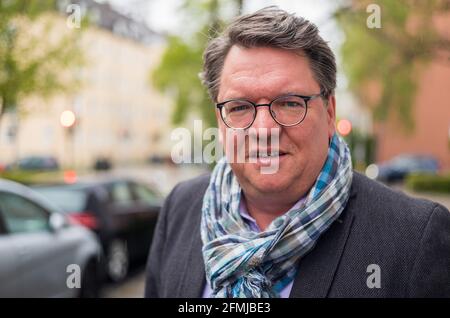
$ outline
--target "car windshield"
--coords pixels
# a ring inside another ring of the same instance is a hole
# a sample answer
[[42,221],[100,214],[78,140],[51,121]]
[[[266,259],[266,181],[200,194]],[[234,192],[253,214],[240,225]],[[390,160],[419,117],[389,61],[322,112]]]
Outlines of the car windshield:
[[400,168],[407,167],[413,169],[419,169],[423,168],[424,169],[428,168],[431,169],[436,167],[436,165],[433,159],[425,157],[403,156],[405,157],[398,157],[392,160],[392,166]]
[[44,196],[65,212],[71,213],[74,212],[82,212],[86,208],[88,196],[84,191],[76,189],[72,189],[57,187],[38,187],[33,189],[38,192]]

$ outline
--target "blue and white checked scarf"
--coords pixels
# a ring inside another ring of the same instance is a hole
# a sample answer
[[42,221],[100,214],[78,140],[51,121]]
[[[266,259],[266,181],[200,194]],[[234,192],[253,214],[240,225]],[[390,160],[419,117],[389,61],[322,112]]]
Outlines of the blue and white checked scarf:
[[220,159],[213,171],[209,186],[204,196],[202,210],[201,233],[203,244],[203,254],[207,279],[213,291],[212,297],[248,297],[252,298],[267,297],[279,297],[279,293],[292,281],[296,274],[296,269],[299,259],[313,248],[318,239],[340,215],[348,200],[352,177],[352,167],[349,149],[343,140],[335,133],[330,144],[327,159],[314,185],[307,195],[303,204],[297,209],[292,210],[277,218],[262,232],[254,232],[242,218],[239,211],[241,188],[225,158]]

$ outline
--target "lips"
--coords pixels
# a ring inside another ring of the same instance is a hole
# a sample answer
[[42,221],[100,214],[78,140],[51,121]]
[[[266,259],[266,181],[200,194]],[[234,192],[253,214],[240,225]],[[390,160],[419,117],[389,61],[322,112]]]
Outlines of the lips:
[[287,152],[286,152],[282,150],[260,149],[257,149],[259,150],[250,151],[248,157],[254,159],[272,158],[281,157],[287,155]]
[[288,153],[282,150],[260,149],[254,151],[250,151],[248,157],[249,163],[253,163],[260,167],[266,166],[267,167],[271,167],[275,166],[277,167],[283,162],[285,157],[287,157]]

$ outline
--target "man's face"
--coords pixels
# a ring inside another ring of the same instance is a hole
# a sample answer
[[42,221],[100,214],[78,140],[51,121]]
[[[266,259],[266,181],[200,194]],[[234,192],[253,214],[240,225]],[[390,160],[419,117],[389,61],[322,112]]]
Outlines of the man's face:
[[[305,194],[314,183],[327,157],[329,139],[335,131],[335,98],[330,96],[327,107],[321,98],[316,98],[309,101],[306,117],[300,124],[292,127],[283,127],[276,123],[270,114],[268,106],[258,107],[255,120],[251,128],[255,129],[264,128],[270,132],[271,128],[279,128],[279,150],[281,155],[269,160],[278,160],[279,165],[276,173],[270,174],[261,173],[261,168],[267,161],[249,162],[248,154],[258,149],[249,149],[249,146],[255,148],[255,143],[248,142],[247,136],[245,152],[246,156],[245,163],[233,162],[231,166],[246,195],[260,196],[266,194],[280,194],[280,198],[289,198]],[[218,97],[218,102],[234,99],[245,99],[258,104],[267,104],[277,97],[287,94],[311,95],[320,93],[320,88],[314,77],[307,58],[291,51],[265,47],[247,48],[233,46],[227,55],[222,72]],[[216,114],[221,132],[223,137],[227,136],[228,127],[224,124],[217,110]],[[225,152],[231,141],[224,138]]]

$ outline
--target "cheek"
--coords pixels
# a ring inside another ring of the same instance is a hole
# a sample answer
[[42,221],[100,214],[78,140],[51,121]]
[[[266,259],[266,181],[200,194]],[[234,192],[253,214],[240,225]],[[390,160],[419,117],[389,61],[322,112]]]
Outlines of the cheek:
[[223,147],[224,153],[227,157],[230,163],[237,162],[241,163],[245,161],[246,147],[244,146],[248,145],[248,138],[244,132],[231,129],[222,124],[219,128],[219,139]]
[[221,146],[225,147],[225,141],[226,131],[224,127],[223,128],[219,122],[218,126],[219,132],[219,142],[223,145]]
[[317,124],[317,122],[309,121],[307,122],[303,122],[299,125],[290,129],[286,129],[290,138],[295,141],[297,141],[303,143],[310,141],[310,140],[315,138],[320,131],[320,125]]
[[318,106],[310,115],[311,120],[307,122],[305,126],[307,126],[305,130],[309,137],[318,141],[321,141],[322,138],[328,139],[330,127],[330,118],[325,108]]
[[316,116],[311,116],[308,121],[306,120],[299,125],[298,127],[294,127],[290,129],[286,129],[286,134],[291,142],[295,144],[297,149],[300,150],[307,149],[308,153],[314,153],[321,152],[322,146],[323,144],[325,148],[328,148],[329,130],[329,126],[328,121],[326,116],[318,116],[314,114]]

